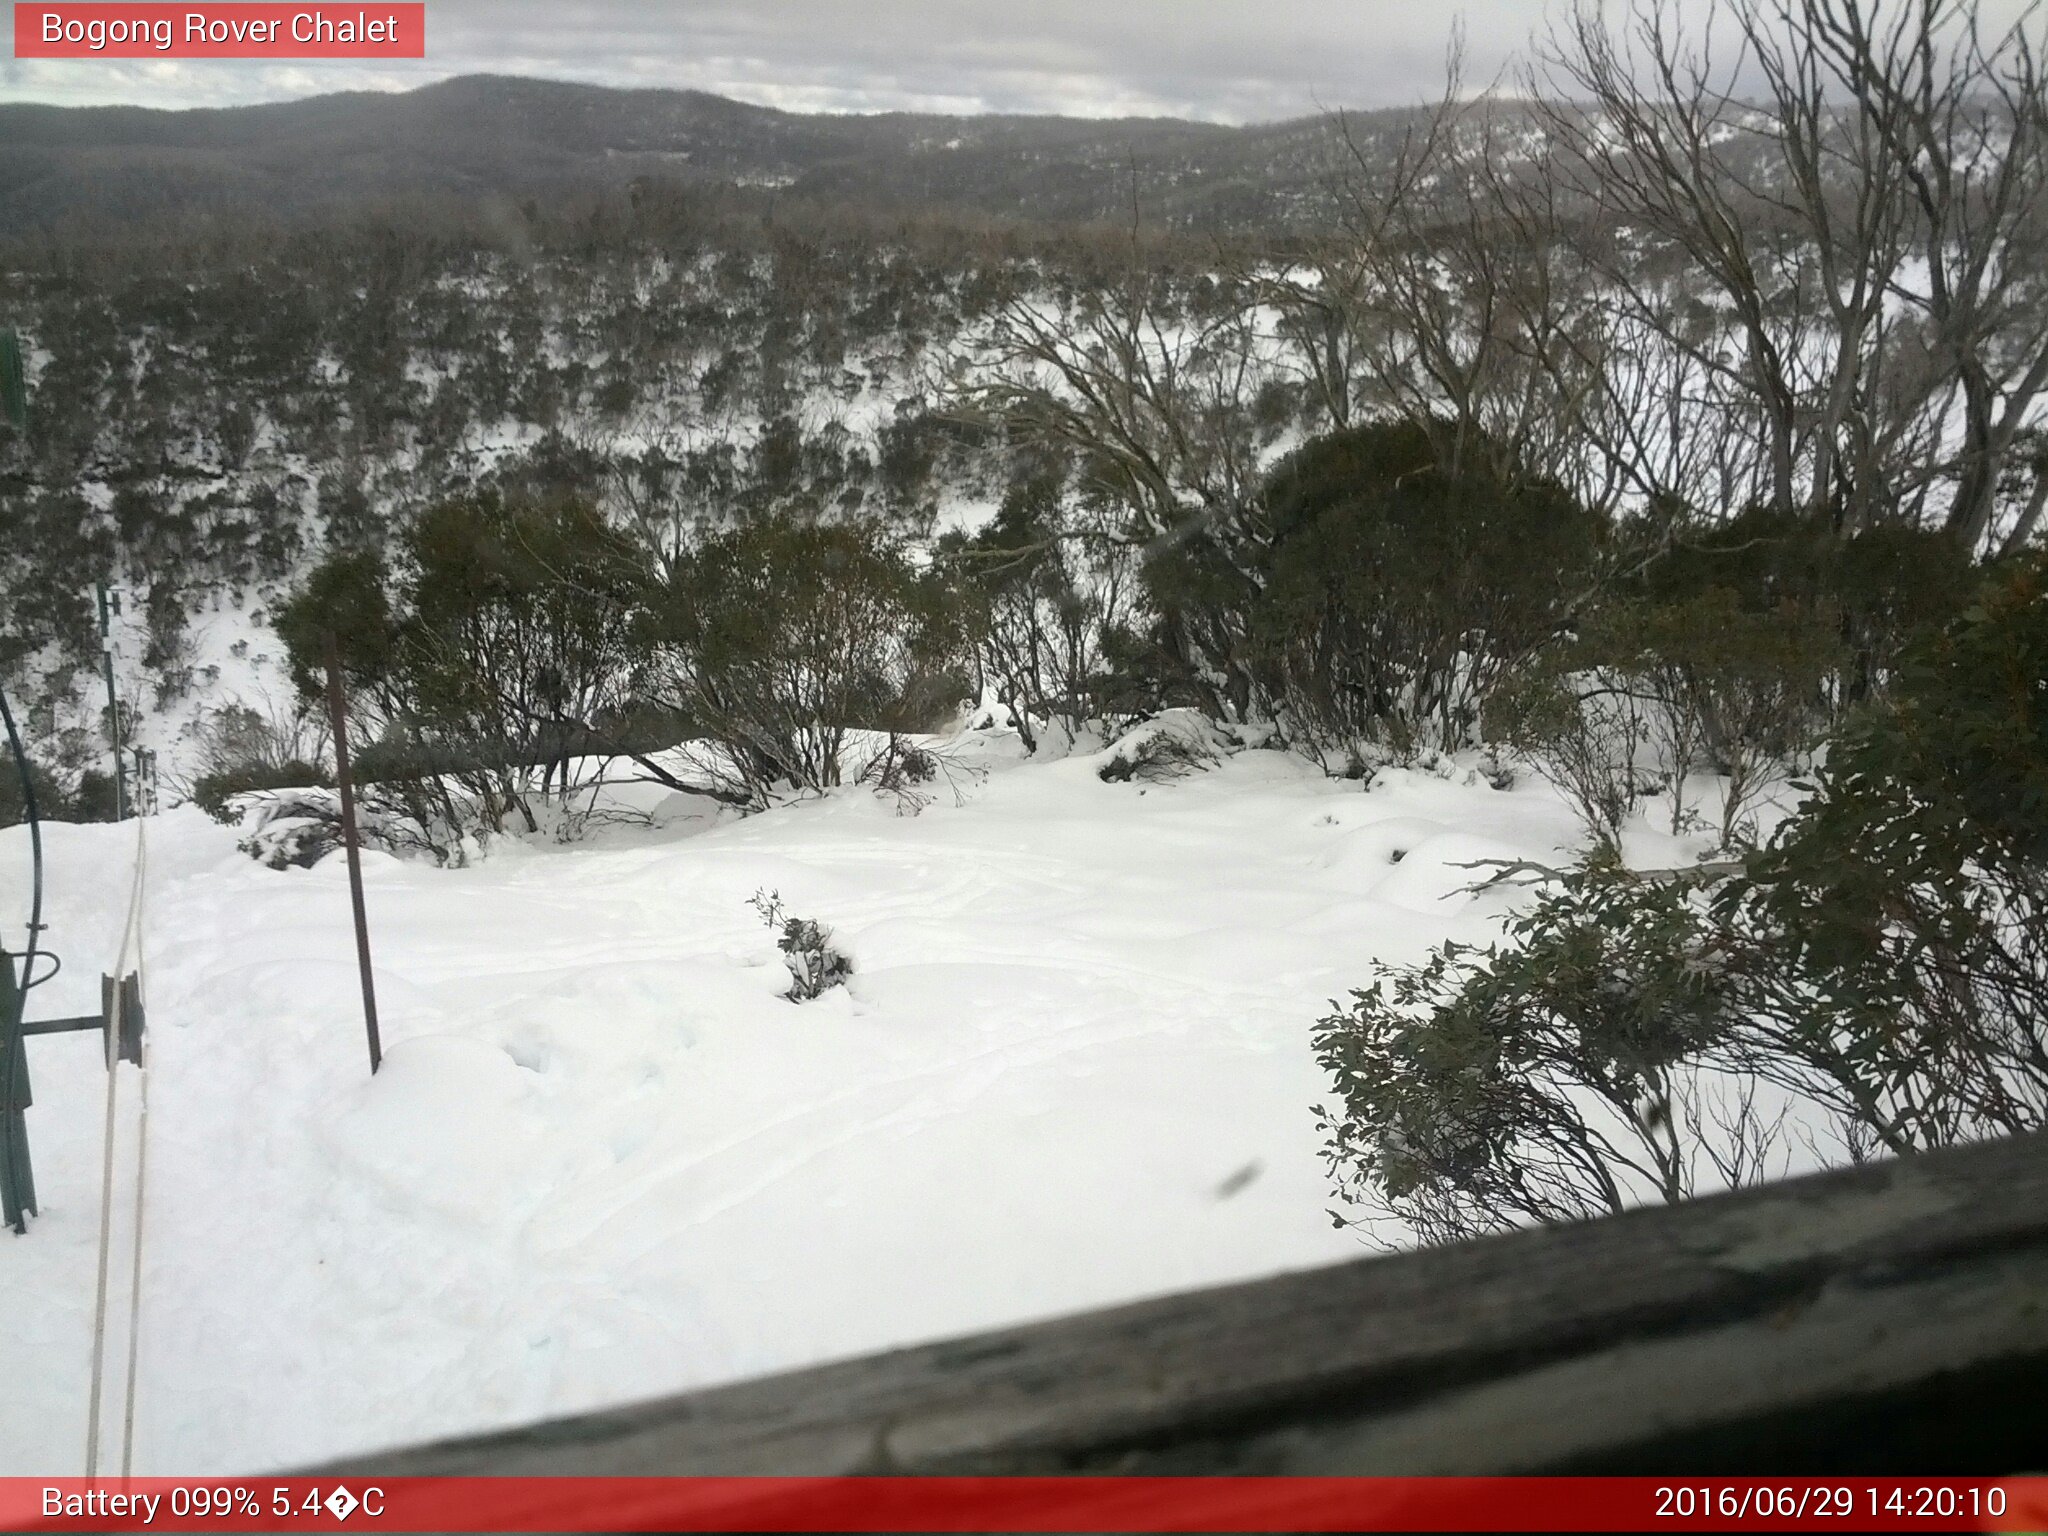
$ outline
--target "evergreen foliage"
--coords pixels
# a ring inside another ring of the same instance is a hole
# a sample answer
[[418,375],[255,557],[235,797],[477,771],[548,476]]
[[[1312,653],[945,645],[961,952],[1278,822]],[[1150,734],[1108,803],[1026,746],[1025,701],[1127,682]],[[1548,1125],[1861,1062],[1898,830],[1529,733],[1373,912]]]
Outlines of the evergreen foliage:
[[1889,698],[1863,707],[1838,730],[1801,806],[1745,864],[1644,877],[1599,854],[1560,876],[1489,950],[1447,944],[1421,966],[1391,967],[1318,1026],[1317,1048],[1339,1089],[1339,1108],[1324,1113],[1332,1171],[1361,1202],[1437,1239],[1611,1211],[1645,1198],[1682,1199],[1705,1166],[1730,1185],[1767,1173],[1781,1107],[1794,1099],[1821,1108],[1846,1154],[1904,1151],[2048,1127],[2048,576],[2038,552],[1994,568],[1962,618],[1906,647]]
[[1214,536],[1198,535],[1155,556],[1146,567],[1149,589],[1160,610],[1195,610],[1210,633],[1231,634],[1275,720],[1303,743],[1341,757],[1370,749],[1401,760],[1474,743],[1481,699],[1506,670],[1546,640],[1595,576],[1605,523],[1547,482],[1504,483],[1485,470],[1452,471],[1440,465],[1430,435],[1411,423],[1366,425],[1316,440],[1278,465],[1264,490],[1270,537],[1255,557],[1224,558]]
[[726,767],[749,802],[764,805],[778,790],[821,791],[842,783],[846,734],[856,726],[879,730],[922,729],[958,706],[966,685],[960,671],[966,640],[957,602],[943,580],[914,566],[898,543],[878,526],[860,523],[809,523],[779,518],[756,522],[711,539],[689,554],[669,580],[655,589],[643,625],[658,695],[726,753]]

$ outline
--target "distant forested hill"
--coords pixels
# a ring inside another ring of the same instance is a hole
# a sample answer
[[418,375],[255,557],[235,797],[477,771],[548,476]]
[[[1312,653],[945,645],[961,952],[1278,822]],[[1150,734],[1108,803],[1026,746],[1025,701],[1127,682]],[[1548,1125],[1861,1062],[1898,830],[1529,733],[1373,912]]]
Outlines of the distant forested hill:
[[[400,94],[340,93],[280,104],[188,111],[0,105],[0,199],[16,232],[78,221],[126,221],[167,213],[191,216],[315,212],[391,194],[528,194],[567,184],[618,183],[653,173],[685,181],[784,187],[799,195],[1067,221],[1127,216],[1135,193],[1149,219],[1192,228],[1272,227],[1314,218],[1337,139],[1325,118],[1244,128],[1161,119],[1084,120],[1053,117],[793,114],[684,90],[627,90],[498,76],[470,76]],[[1361,120],[1379,126],[1404,120],[1398,111]]]

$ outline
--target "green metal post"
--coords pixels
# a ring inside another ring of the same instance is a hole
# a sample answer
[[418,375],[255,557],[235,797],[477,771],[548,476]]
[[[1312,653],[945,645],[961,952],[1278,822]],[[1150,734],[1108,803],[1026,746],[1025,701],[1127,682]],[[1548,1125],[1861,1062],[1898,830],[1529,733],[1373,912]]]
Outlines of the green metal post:
[[[24,1113],[30,1098],[24,1037],[27,976],[16,979],[13,957],[0,944],[0,1218],[18,1234],[27,1233],[27,1217],[37,1212]],[[0,330],[0,415],[16,432],[25,431],[27,420],[26,372],[19,338],[12,329]],[[28,776],[28,765],[24,754],[18,765],[23,779],[33,838],[36,833],[33,795]],[[7,715],[8,736],[14,741],[12,717]],[[40,892],[40,846],[37,842],[38,888]],[[36,933],[31,926],[29,947],[34,948]],[[0,699],[0,714],[5,714],[4,699]]]
[[38,1214],[24,1112],[31,1102],[23,1029],[24,995],[16,978],[13,956],[0,945],[0,1218],[19,1235],[27,1232],[27,1216]]

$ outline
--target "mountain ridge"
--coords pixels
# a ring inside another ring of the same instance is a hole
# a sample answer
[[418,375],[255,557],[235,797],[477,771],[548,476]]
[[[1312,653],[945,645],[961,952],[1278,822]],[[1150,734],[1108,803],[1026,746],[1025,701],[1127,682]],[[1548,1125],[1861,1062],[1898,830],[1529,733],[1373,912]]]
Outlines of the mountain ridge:
[[1283,223],[1326,174],[1333,137],[1326,117],[1238,127],[1185,119],[883,113],[801,114],[693,90],[596,86],[529,76],[460,75],[401,93],[345,92],[239,107],[173,109],[0,104],[0,195],[17,229],[46,228],[84,217],[120,223],[183,210],[302,212],[393,194],[527,195],[568,184],[615,183],[650,174],[683,181],[788,187],[798,195],[899,206],[936,205],[1002,215],[1068,220],[1111,217],[1128,208],[1134,187],[1150,214],[1194,227]]

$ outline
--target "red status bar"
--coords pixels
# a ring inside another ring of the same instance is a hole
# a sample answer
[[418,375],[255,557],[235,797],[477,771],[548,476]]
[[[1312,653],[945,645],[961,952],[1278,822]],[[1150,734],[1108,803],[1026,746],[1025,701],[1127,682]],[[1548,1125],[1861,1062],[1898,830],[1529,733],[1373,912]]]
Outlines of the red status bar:
[[11,1531],[466,1532],[1168,1532],[1817,1530],[1830,1531],[2048,1531],[2048,1478],[1273,1478],[1099,1477],[147,1479],[0,1479],[0,1529]]

